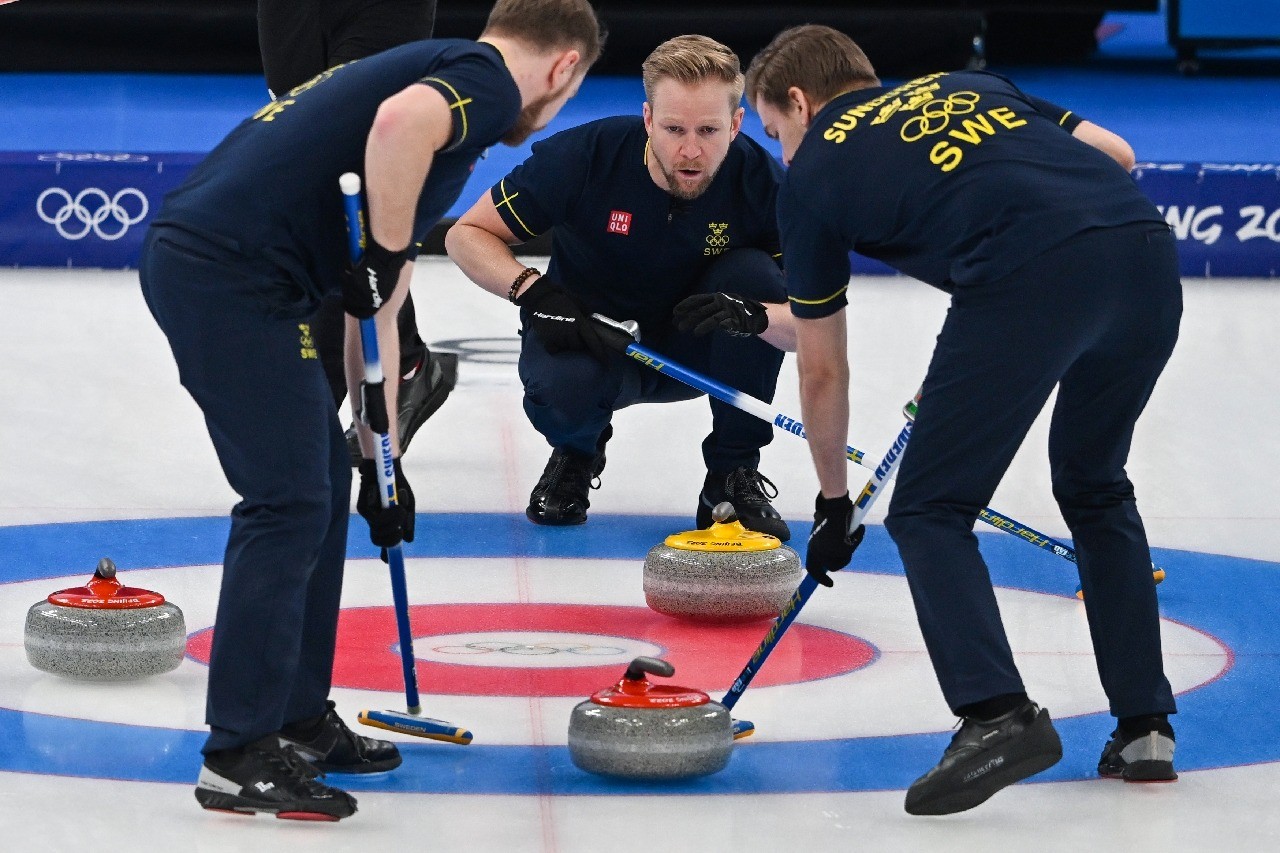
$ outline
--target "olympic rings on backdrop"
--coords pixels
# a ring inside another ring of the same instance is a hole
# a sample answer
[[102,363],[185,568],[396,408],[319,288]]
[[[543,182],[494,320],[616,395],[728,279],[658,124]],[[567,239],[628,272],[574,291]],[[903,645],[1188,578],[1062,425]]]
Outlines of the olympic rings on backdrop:
[[[84,189],[73,197],[69,192],[59,187],[50,187],[40,194],[36,203],[37,213],[43,221],[54,226],[60,235],[67,240],[80,240],[92,232],[102,240],[113,241],[123,237],[129,227],[144,220],[149,210],[148,198],[139,190],[132,187],[121,189],[113,197],[95,186]],[[61,206],[53,213],[46,212],[46,200],[51,197],[61,200]],[[122,202],[127,199],[136,199],[138,210],[133,214]],[[65,227],[72,218],[82,226]],[[116,224],[103,227],[109,218]]]
[[43,162],[81,162],[114,163],[124,162],[133,163],[140,163],[151,162],[152,156],[144,154],[85,152],[58,152],[38,154],[37,160]]

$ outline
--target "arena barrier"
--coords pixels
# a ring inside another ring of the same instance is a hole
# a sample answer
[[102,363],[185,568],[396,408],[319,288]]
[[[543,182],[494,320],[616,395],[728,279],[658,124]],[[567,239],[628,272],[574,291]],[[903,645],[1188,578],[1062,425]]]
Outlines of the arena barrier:
[[[0,152],[0,266],[14,267],[135,268],[144,231],[160,206],[164,195],[183,180],[204,155],[195,153]],[[1280,277],[1280,164],[1142,163],[1133,171],[1136,182],[1158,207],[1178,238],[1182,273],[1186,277]],[[460,215],[480,193],[504,174],[509,165],[482,161],[450,216]],[[854,254],[852,260],[854,274],[891,274],[887,266]]]

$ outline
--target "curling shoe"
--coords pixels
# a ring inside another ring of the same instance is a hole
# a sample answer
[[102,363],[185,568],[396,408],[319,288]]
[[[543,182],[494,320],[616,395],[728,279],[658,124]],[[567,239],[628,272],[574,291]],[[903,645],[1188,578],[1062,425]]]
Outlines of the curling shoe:
[[398,425],[401,453],[405,452],[416,433],[426,420],[440,408],[457,384],[458,355],[453,353],[435,353],[427,352],[417,370],[406,378],[402,378],[398,393]]
[[401,764],[402,758],[396,746],[390,742],[358,735],[349,728],[335,710],[335,702],[329,700],[325,713],[315,718],[288,725],[277,734],[280,747],[290,747],[317,769],[325,773],[357,774],[382,772],[396,768]]
[[282,819],[322,821],[337,821],[352,815],[357,811],[356,799],[344,791],[328,786],[317,780],[321,773],[305,761],[290,747],[280,747],[275,736],[271,735],[239,749],[219,751],[206,756],[194,792],[198,803],[207,810],[246,814],[267,813]]
[[747,529],[774,536],[782,541],[789,541],[790,529],[770,502],[778,494],[776,486],[758,471],[747,467],[740,467],[730,472],[708,472],[700,495],[696,518],[697,529],[706,529],[713,524],[712,510],[721,502],[728,501],[733,505],[739,520]]
[[912,784],[906,795],[905,810],[911,815],[942,815],[968,810],[984,802],[998,791],[1055,765],[1062,758],[1062,746],[1047,711],[1029,700],[1013,710],[990,721],[965,718],[939,763]]
[[1127,782],[1174,782],[1178,777],[1173,764],[1175,741],[1172,729],[1166,722],[1160,729],[1139,733],[1126,733],[1118,727],[1105,747],[1098,764],[1099,776],[1111,778],[1120,778]]
[[590,490],[599,488],[599,477],[606,464],[605,446],[612,435],[612,425],[607,425],[598,439],[596,453],[585,454],[569,449],[555,449],[532,493],[525,515],[536,524],[554,526],[580,525],[586,521]]
[[[401,453],[405,452],[414,436],[427,419],[440,408],[456,385],[458,365],[458,354],[428,352],[414,371],[402,378],[399,386],[397,409],[397,424]],[[355,425],[351,424],[346,431],[345,435],[352,467],[358,467],[362,457]]]

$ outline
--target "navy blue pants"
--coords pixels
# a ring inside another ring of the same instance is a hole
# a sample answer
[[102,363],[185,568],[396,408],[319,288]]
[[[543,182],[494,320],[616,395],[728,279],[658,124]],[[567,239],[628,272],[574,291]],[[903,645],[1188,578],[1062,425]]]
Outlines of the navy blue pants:
[[[593,454],[598,438],[616,410],[638,403],[662,403],[693,399],[703,393],[624,357],[613,357],[603,363],[584,350],[549,354],[535,333],[525,327],[518,370],[525,389],[524,408],[531,423],[552,447]],[[670,359],[757,398],[772,402],[784,353],[757,337],[737,338],[718,331],[699,338],[671,327],[644,330],[643,343]],[[761,449],[773,439],[773,426],[712,398],[712,430],[701,446],[707,470],[725,472],[741,467],[757,468]],[[721,256],[702,277],[692,293],[733,292],[764,303],[786,303],[786,293],[781,271],[766,252],[756,249],[736,249]]]
[[161,226],[148,233],[139,267],[143,295],[172,348],[182,383],[200,407],[228,483],[243,498],[232,510],[208,679],[207,720],[211,730],[204,752],[241,746],[280,729],[285,724],[323,713],[330,686],[348,525],[351,476],[345,441],[307,322],[316,301],[271,272],[182,231]]
[[1050,426],[1049,453],[1054,494],[1073,539],[1099,675],[1116,717],[1175,712],[1174,698],[1163,671],[1156,594],[1147,539],[1125,466],[1137,420],[1175,344],[1182,307],[1175,243],[1165,227],[1148,224],[1083,232],[1001,281],[956,289],[930,364],[913,434],[904,455],[885,525],[899,548],[927,648],[946,700],[952,709],[1024,688],[1004,631],[987,568],[972,528],[1055,386],[1059,388]]

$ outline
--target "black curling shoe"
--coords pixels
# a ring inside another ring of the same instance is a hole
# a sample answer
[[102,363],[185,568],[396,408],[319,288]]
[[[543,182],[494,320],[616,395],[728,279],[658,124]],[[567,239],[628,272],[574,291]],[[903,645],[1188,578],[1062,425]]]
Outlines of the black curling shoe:
[[1048,711],[1029,701],[1007,713],[988,722],[965,718],[937,766],[913,783],[906,795],[905,810],[912,815],[945,815],[970,809],[984,802],[1001,789],[1053,766],[1062,758],[1061,742],[1052,724]]
[[352,732],[336,712],[334,702],[329,700],[326,712],[317,718],[287,726],[277,735],[280,747],[290,747],[317,769],[325,773],[357,774],[382,772],[396,768],[401,764],[402,758],[396,746],[390,742],[362,736]]
[[[397,422],[401,454],[406,452],[415,434],[428,418],[440,408],[456,385],[458,368],[458,355],[453,353],[436,353],[428,352],[416,370],[407,378],[402,378],[399,386]],[[351,423],[345,433],[352,468],[358,467],[362,458],[362,454],[355,425]]]
[[749,530],[774,536],[784,542],[789,540],[790,532],[786,523],[770,503],[778,494],[776,486],[756,469],[741,467],[729,472],[708,472],[699,499],[696,520],[697,529],[709,528],[713,522],[712,511],[719,503],[727,501],[733,505],[739,521]]
[[597,448],[595,454],[585,454],[566,448],[554,450],[540,478],[531,493],[526,516],[536,524],[552,526],[565,526],[581,524],[586,521],[590,490],[599,488],[599,477],[606,464],[605,446],[612,435],[612,426],[605,427],[597,441]]
[[1102,777],[1119,778],[1127,782],[1171,782],[1178,778],[1173,762],[1175,743],[1171,727],[1168,732],[1153,731],[1137,734],[1126,734],[1117,729],[1105,747],[1099,762],[1098,771]]
[[250,815],[259,813],[272,814],[281,819],[321,821],[336,821],[353,815],[357,809],[356,799],[346,792],[317,781],[322,774],[304,760],[290,747],[279,747],[276,736],[272,735],[241,748],[216,752],[206,756],[195,788],[195,797],[200,805],[208,810]]

